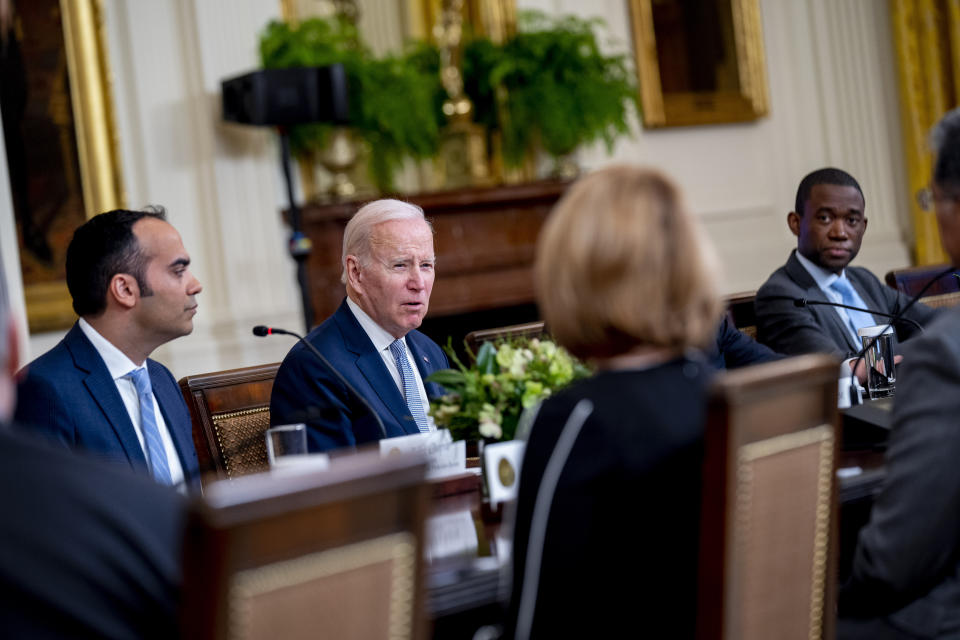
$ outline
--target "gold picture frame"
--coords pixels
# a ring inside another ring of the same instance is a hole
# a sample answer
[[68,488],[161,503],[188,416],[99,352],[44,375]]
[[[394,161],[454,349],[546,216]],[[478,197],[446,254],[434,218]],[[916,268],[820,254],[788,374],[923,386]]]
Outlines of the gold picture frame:
[[[646,127],[686,126],[751,121],[767,115],[769,108],[765,55],[759,0],[707,0],[695,3],[684,3],[679,0],[629,0],[643,122]],[[708,19],[698,21],[690,19],[691,6],[699,12],[712,12]],[[678,57],[669,54],[678,51],[678,42],[692,53],[680,48]],[[683,77],[692,70],[697,77]],[[712,77],[703,78],[704,69]],[[699,33],[698,29],[706,29],[709,33]]]
[[[58,7],[63,41],[55,37],[44,39],[45,53],[52,54],[58,61],[53,69],[31,64],[29,45],[24,46],[23,64],[27,77],[53,75],[44,79],[57,87],[45,98],[48,102],[33,112],[48,113],[53,120],[51,129],[57,132],[58,144],[47,145],[46,153],[56,157],[48,166],[34,149],[23,160],[24,187],[29,197],[26,216],[47,215],[45,226],[55,228],[42,233],[44,246],[50,250],[50,257],[44,260],[25,255],[21,243],[21,259],[29,328],[32,333],[68,328],[76,319],[63,272],[63,263],[66,246],[76,225],[100,212],[123,207],[125,201],[116,134],[102,0],[55,0],[42,10],[55,21]],[[36,174],[62,162],[63,176],[59,199],[52,198],[53,204],[39,201]],[[21,14],[17,28],[30,36],[27,16]],[[69,220],[50,221],[49,217],[63,216],[64,211],[69,212]]]

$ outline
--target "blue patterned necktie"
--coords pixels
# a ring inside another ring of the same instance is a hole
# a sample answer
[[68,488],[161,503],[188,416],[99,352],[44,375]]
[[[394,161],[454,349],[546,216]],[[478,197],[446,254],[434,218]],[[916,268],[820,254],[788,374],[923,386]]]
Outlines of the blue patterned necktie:
[[409,411],[421,433],[426,433],[430,430],[423,404],[416,383],[413,370],[407,357],[404,343],[401,338],[391,343],[389,348],[396,362],[400,374],[405,398]]
[[[848,324],[856,337],[855,343],[860,344],[861,340],[857,333],[857,329],[876,325],[876,321],[871,314],[865,312],[848,309],[844,309],[848,319]],[[834,281],[829,287],[840,294],[843,304],[853,306],[859,306],[855,299],[855,293],[852,286],[849,281],[844,278],[841,278]]]
[[151,382],[146,368],[138,368],[130,372],[127,377],[132,378],[137,390],[140,412],[140,420],[150,469],[155,480],[159,483],[170,486],[172,482],[164,445],[159,432],[154,409]]

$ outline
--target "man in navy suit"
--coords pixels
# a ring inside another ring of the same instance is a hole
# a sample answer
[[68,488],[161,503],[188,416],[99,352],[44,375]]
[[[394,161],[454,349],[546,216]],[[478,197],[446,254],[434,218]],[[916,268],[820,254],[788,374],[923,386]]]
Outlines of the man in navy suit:
[[147,358],[158,346],[191,332],[201,286],[189,269],[190,259],[176,230],[166,222],[162,207],[139,211],[117,210],[95,216],[76,230],[66,253],[67,284],[79,319],[63,340],[19,373],[16,422],[72,447],[147,473],[166,486],[199,488],[198,462],[193,443],[190,415],[173,376],[164,366]]
[[417,330],[427,312],[434,279],[435,258],[432,229],[418,206],[395,200],[377,200],[362,207],[349,222],[344,232],[341,279],[345,283],[347,297],[335,313],[305,338],[324,355],[354,390],[350,389],[300,342],[288,353],[278,371],[271,397],[271,424],[307,423],[311,450],[325,450],[346,447],[387,438],[430,431],[435,428],[427,413],[429,396],[441,395],[442,387],[424,380],[434,371],[449,367],[444,353],[434,342]]

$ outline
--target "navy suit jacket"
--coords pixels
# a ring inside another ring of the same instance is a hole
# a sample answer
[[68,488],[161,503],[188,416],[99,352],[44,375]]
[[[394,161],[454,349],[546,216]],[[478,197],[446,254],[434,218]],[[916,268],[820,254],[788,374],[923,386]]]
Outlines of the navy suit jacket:
[[[792,355],[814,352],[831,353],[840,358],[855,356],[862,346],[857,344],[833,307],[824,305],[796,307],[791,299],[804,298],[814,301],[830,302],[811,275],[797,258],[795,249],[785,265],[773,273],[757,292],[755,303],[758,341],[780,353]],[[845,270],[849,280],[868,308],[895,314],[907,304],[909,297],[883,284],[867,268],[847,266]],[[924,326],[935,318],[937,311],[917,302],[904,316]],[[920,332],[909,323],[901,321],[895,325],[898,340],[903,341]],[[873,316],[877,325],[887,324],[888,318]]]
[[[100,355],[76,323],[61,342],[31,363],[18,374],[18,399],[14,420],[31,432],[43,434],[72,448],[85,450],[103,459],[123,464],[143,473],[149,473],[144,453],[116,385]],[[153,391],[178,453],[187,486],[199,491],[199,464],[193,443],[191,417],[173,375],[162,365],[148,358],[147,365]]]
[[[385,438],[419,433],[402,394],[375,347],[344,300],[334,315],[308,334],[305,338],[320,351],[381,418],[385,433],[363,405],[305,345],[297,343],[285,357],[278,371],[272,391],[270,412],[272,424],[307,423],[311,451],[322,451],[376,441]],[[446,357],[437,344],[416,329],[405,336],[429,397],[443,395],[443,387],[425,380],[434,371],[450,367]]]
[[736,328],[725,314],[718,328],[716,338],[705,352],[708,361],[718,370],[727,369],[732,369],[780,359],[784,357],[765,345],[761,344]]

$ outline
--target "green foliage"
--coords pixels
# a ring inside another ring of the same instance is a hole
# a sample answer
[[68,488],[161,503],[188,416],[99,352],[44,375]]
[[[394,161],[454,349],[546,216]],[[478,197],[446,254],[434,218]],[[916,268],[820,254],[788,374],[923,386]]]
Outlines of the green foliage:
[[[464,90],[474,104],[474,120],[491,131],[502,131],[504,158],[508,165],[520,166],[529,150],[539,148],[556,157],[566,155],[581,145],[603,139],[609,150],[617,136],[629,133],[628,111],[637,106],[637,93],[624,55],[603,56],[594,31],[603,21],[567,17],[552,19],[539,12],[522,12],[519,32],[501,46],[487,39],[467,37],[463,53]],[[343,63],[349,80],[351,127],[369,148],[369,167],[372,180],[382,192],[392,190],[392,176],[406,157],[429,158],[437,153],[445,120],[441,108],[447,96],[440,82],[440,55],[435,45],[422,42],[412,43],[402,55],[376,59],[362,43],[355,27],[347,20],[311,18],[294,27],[284,22],[271,22],[260,36],[261,63],[265,69]],[[311,124],[291,128],[291,150],[299,157],[325,148],[331,125]]]
[[[408,50],[404,55],[377,59],[360,42],[355,27],[345,20],[313,18],[304,21],[295,27],[283,22],[272,21],[260,37],[261,64],[266,69],[343,63],[347,75],[349,88],[351,127],[369,148],[371,178],[382,192],[393,189],[393,175],[406,157],[425,158],[433,156],[438,150],[442,115],[437,102],[442,90],[438,71],[439,59],[431,64],[430,51],[419,47]],[[299,125],[291,129],[291,150],[299,156],[322,150],[332,128],[325,124]]]
[[590,371],[551,340],[534,338],[495,343],[485,342],[472,358],[474,362],[470,367],[460,361],[450,343],[445,348],[457,368],[434,372],[428,379],[445,387],[450,393],[431,403],[431,413],[438,427],[449,428],[456,439],[474,439],[509,440],[514,438],[521,413],[571,382],[590,375]]
[[464,61],[467,91],[476,106],[477,120],[489,126],[494,123],[503,133],[504,158],[509,165],[520,165],[527,151],[539,144],[544,150],[555,157],[566,155],[582,144],[603,140],[610,151],[617,136],[629,133],[628,109],[638,107],[636,90],[624,55],[604,56],[600,50],[594,29],[603,24],[601,20],[584,20],[573,16],[551,19],[540,12],[523,12],[520,31],[500,48],[486,40],[474,40],[465,46]]

